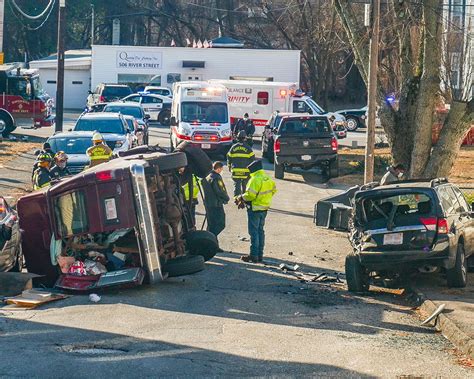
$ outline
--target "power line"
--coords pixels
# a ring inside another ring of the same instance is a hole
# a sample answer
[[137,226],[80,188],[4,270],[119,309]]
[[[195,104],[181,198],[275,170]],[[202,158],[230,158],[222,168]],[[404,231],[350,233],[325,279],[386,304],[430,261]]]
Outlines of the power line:
[[31,27],[31,26],[23,22],[23,21],[17,14],[14,10],[14,9],[9,1],[9,6],[12,12],[12,13],[21,25],[31,31],[35,31],[40,29],[49,19],[54,8],[54,7],[56,0],[53,0],[53,6],[49,8],[49,12],[46,16],[46,17],[41,23],[41,24],[35,27]]
[[27,13],[26,13],[17,5],[16,0],[11,0],[11,2],[13,5],[22,16],[31,20],[37,20],[43,17],[48,11],[50,7],[54,4],[55,0],[49,0],[49,2],[45,9],[39,14],[35,16],[28,15]]

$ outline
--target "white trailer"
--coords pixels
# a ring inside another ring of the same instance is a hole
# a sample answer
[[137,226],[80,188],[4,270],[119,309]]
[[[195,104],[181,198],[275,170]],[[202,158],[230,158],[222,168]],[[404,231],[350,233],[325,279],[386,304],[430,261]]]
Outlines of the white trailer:
[[346,121],[344,116],[334,113],[328,113],[311,98],[298,90],[298,84],[295,82],[276,82],[232,80],[211,80],[210,83],[219,83],[227,88],[229,96],[229,111],[232,124],[242,117],[245,113],[249,113],[249,118],[252,119],[256,128],[255,136],[261,136],[265,126],[274,112],[295,113],[306,113],[318,115],[327,115],[334,129],[341,125],[345,126]]

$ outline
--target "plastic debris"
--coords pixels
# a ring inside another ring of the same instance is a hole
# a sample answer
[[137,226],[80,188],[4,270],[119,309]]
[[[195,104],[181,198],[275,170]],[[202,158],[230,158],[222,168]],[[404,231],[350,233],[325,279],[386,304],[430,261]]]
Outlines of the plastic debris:
[[440,314],[442,313],[446,306],[447,305],[443,303],[435,310],[436,311],[425,320],[421,323],[421,325],[425,325],[434,319]]
[[72,274],[80,276],[88,275],[87,274],[84,263],[81,261],[76,261],[70,266],[69,271],[69,273]]
[[300,266],[296,264],[294,265],[293,266],[285,263],[283,263],[279,265],[279,267],[281,270],[296,271],[297,271]]
[[87,272],[87,274],[92,275],[99,275],[103,273],[106,273],[107,271],[106,267],[101,263],[90,260],[86,260],[85,263],[85,268]]
[[89,299],[91,302],[98,303],[101,299],[102,298],[98,295],[94,293],[93,293],[89,295]]

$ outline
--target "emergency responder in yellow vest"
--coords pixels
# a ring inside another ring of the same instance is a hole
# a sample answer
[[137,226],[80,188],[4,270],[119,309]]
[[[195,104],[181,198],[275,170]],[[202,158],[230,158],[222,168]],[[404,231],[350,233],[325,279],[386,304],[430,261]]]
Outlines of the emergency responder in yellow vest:
[[[196,210],[196,206],[198,203],[199,188],[197,179],[195,175],[192,175],[192,201],[190,195],[190,183],[189,178],[182,186],[184,197],[186,204],[190,204],[190,211],[192,219],[194,226],[196,223],[195,216]],[[184,179],[184,173],[185,169],[183,168],[178,170]]]
[[263,261],[265,238],[264,226],[267,212],[270,207],[272,199],[277,191],[275,183],[265,172],[261,160],[256,160],[249,165],[250,175],[250,179],[247,185],[246,192],[238,198],[247,204],[248,220],[248,229],[251,241],[250,254],[241,258],[245,262],[259,263]]
[[36,190],[49,186],[51,181],[50,171],[51,161],[51,157],[49,154],[41,153],[37,158],[38,167],[35,171],[33,175],[33,189]]
[[248,181],[250,172],[247,166],[255,160],[255,155],[251,147],[245,142],[247,137],[246,132],[242,130],[238,132],[237,138],[238,142],[231,147],[227,155],[227,161],[230,172],[231,171],[234,184],[234,197],[238,196],[245,192],[246,185]]
[[102,135],[98,132],[94,132],[93,137],[92,135],[93,146],[89,148],[86,152],[90,159],[90,163],[89,167],[93,167],[99,164],[107,162],[111,159],[113,153],[110,147],[105,144]]

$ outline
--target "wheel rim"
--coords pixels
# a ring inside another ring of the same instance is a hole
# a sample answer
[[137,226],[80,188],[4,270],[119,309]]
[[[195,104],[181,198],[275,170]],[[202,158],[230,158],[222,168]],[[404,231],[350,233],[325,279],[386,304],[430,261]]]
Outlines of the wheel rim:
[[1,133],[5,130],[7,125],[6,126],[6,122],[2,119],[0,119],[0,133]]
[[357,122],[356,120],[352,118],[348,118],[347,121],[347,129],[351,131],[356,129],[357,127]]

